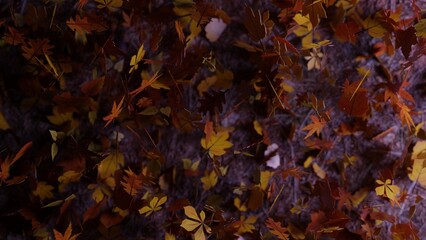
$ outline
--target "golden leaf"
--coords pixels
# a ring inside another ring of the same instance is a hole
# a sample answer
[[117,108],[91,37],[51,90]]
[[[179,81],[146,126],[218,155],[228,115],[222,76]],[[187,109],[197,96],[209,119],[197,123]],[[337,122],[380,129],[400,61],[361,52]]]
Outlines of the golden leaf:
[[221,156],[225,154],[227,152],[224,150],[233,146],[233,144],[227,140],[229,137],[229,133],[225,131],[217,133],[213,133],[211,137],[209,142],[206,142],[206,140],[204,137],[201,141],[201,144],[204,149],[208,150],[209,154],[211,157],[216,156]]
[[121,152],[115,151],[111,153],[106,157],[106,158],[101,161],[98,167],[98,175],[103,179],[114,175],[115,171],[119,169],[121,167],[120,166],[124,165],[124,156]]
[[139,63],[143,58],[145,54],[144,46],[143,43],[139,49],[137,54],[132,56],[130,63],[131,69],[130,67],[129,73],[132,73],[133,71],[138,69],[138,65]]
[[207,233],[211,233],[211,228],[207,225],[206,225],[204,221],[205,219],[205,215],[204,211],[201,211],[199,215],[197,213],[195,209],[191,206],[185,206],[184,208],[185,214],[188,218],[183,220],[180,226],[186,230],[190,232],[196,230],[194,234],[194,239],[197,240],[204,240],[206,239],[205,232]]
[[158,211],[163,207],[161,207],[167,200],[167,196],[160,197],[162,198],[154,197],[152,198],[149,204],[149,206],[145,206],[138,210],[140,214],[144,214],[147,216],[156,211]]
[[398,196],[400,192],[400,188],[396,185],[392,185],[392,180],[390,179],[386,179],[385,182],[384,182],[380,180],[376,180],[376,183],[380,185],[374,189],[376,190],[375,191],[378,196],[381,196],[386,197],[393,201],[394,202],[396,202],[397,198],[397,194]]

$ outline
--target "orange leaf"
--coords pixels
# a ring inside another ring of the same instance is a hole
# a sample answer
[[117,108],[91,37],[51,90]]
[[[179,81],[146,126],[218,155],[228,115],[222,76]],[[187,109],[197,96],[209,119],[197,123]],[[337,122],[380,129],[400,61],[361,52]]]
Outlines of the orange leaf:
[[143,79],[142,80],[140,87],[139,87],[131,92],[129,93],[134,96],[138,94],[144,90],[146,88],[150,86],[160,77],[159,72],[156,72],[149,80]]
[[118,117],[122,110],[122,106],[124,99],[124,95],[123,97],[118,105],[117,105],[115,101],[114,102],[112,107],[111,114],[107,116],[106,116],[102,119],[107,122],[104,127],[108,126],[114,119]]
[[269,229],[271,233],[272,233],[279,239],[284,240],[288,240],[289,238],[289,234],[287,234],[287,229],[281,226],[281,223],[277,222],[275,222],[272,218],[268,218],[266,221],[266,225]]
[[308,134],[306,135],[304,139],[306,139],[315,133],[316,133],[318,137],[327,122],[323,119],[318,119],[318,117],[314,116],[310,116],[311,119],[313,123],[310,124],[303,128],[304,131],[309,130]]
[[71,222],[65,231],[65,233],[63,234],[54,229],[54,239],[57,240],[76,240],[77,238],[80,234],[76,234],[72,236],[71,237],[72,231],[72,229]]
[[401,120],[402,123],[405,124],[410,127],[415,127],[415,125],[412,118],[411,117],[410,113],[411,109],[406,105],[402,103],[399,103],[398,106],[400,107],[400,111],[399,116]]
[[122,182],[121,180],[121,184],[124,188],[124,189],[129,195],[134,196],[142,189],[142,179],[137,175],[130,169],[125,171],[127,175],[128,176],[124,176]]

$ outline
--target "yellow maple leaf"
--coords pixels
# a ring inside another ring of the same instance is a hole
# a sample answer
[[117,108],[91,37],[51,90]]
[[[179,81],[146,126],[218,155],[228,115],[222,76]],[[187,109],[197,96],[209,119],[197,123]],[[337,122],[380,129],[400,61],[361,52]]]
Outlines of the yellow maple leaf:
[[106,158],[101,161],[98,167],[98,175],[103,179],[114,175],[115,171],[119,169],[121,167],[120,166],[124,165],[124,156],[121,152],[117,151],[113,151],[115,152],[110,153]]
[[376,183],[380,185],[379,186],[375,188],[375,191],[378,196],[381,196],[389,198],[391,201],[396,202],[397,198],[397,194],[398,196],[400,192],[400,188],[396,185],[392,185],[392,180],[390,179],[386,179],[385,182],[384,182],[380,180],[376,180]]
[[167,199],[167,196],[164,196],[160,198],[158,197],[153,197],[150,202],[149,205],[150,206],[145,206],[140,209],[139,208],[139,213],[142,214],[146,214],[144,215],[148,216],[152,213],[161,209],[163,204],[166,203]]
[[123,5],[123,1],[121,0],[95,0],[95,2],[100,3],[97,6],[97,8],[101,9],[106,8],[108,8],[109,11],[114,12],[118,10],[118,8],[119,8]]
[[76,234],[71,236],[72,232],[72,229],[71,222],[65,231],[64,234],[63,234],[58,231],[54,229],[54,240],[76,240],[77,238],[80,234]]
[[201,182],[203,183],[203,189],[207,191],[216,185],[218,181],[218,177],[215,171],[211,171],[210,173],[208,172],[207,171],[205,176],[201,178]]
[[255,228],[255,226],[254,225],[257,220],[257,217],[255,216],[249,216],[247,219],[245,216],[241,216],[240,218],[240,222],[241,222],[240,226],[238,230],[238,234],[248,233],[252,233]]
[[201,138],[201,144],[204,149],[208,150],[209,154],[211,157],[216,156],[221,156],[225,154],[226,153],[225,149],[232,147],[234,145],[232,143],[228,141],[229,136],[229,132],[224,131],[217,133],[217,134],[213,132],[210,138],[210,142],[207,142],[205,138]]
[[138,69],[138,65],[139,63],[143,58],[145,54],[144,46],[143,43],[139,49],[137,54],[132,56],[130,63],[131,69],[130,67],[129,73],[132,73],[133,71]]
[[301,130],[305,131],[307,130],[309,131],[307,135],[306,135],[304,139],[306,139],[315,133],[319,136],[326,123],[327,122],[323,119],[318,119],[318,117],[312,115],[310,117],[312,121],[312,123],[306,126]]
[[205,222],[205,215],[204,211],[201,211],[198,215],[194,207],[190,206],[185,206],[184,209],[185,214],[187,218],[183,220],[180,226],[189,232],[196,230],[194,234],[194,239],[197,240],[205,240],[206,238],[205,232],[206,233],[211,233],[211,229]]
[[32,192],[34,196],[38,196],[43,202],[46,199],[53,198],[53,195],[52,190],[55,188],[43,181],[39,181],[41,182],[37,182],[37,186],[35,190]]

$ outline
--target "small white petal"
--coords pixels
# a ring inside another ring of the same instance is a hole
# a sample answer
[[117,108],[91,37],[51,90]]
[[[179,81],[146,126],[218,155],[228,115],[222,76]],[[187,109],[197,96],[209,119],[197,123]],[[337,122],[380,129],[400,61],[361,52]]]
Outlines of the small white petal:
[[212,18],[210,22],[207,24],[205,28],[206,34],[207,39],[211,42],[213,42],[217,41],[225,29],[227,25],[228,24],[224,23],[222,19],[216,18]]

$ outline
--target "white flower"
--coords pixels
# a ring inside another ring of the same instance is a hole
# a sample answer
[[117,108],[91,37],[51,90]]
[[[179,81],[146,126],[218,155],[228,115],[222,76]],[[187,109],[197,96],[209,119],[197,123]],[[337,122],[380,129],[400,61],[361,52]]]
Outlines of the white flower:
[[321,67],[321,58],[323,57],[323,53],[319,52],[321,51],[316,48],[313,48],[311,52],[310,51],[310,56],[306,56],[305,59],[308,60],[307,66],[309,71],[313,69],[314,68],[319,70]]

